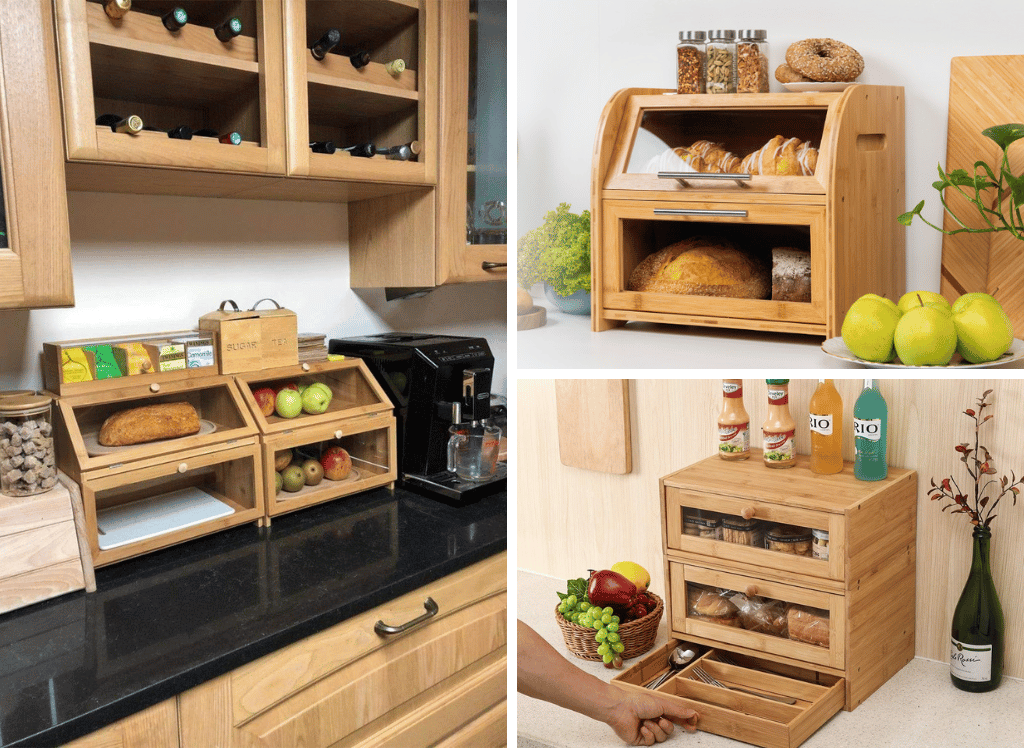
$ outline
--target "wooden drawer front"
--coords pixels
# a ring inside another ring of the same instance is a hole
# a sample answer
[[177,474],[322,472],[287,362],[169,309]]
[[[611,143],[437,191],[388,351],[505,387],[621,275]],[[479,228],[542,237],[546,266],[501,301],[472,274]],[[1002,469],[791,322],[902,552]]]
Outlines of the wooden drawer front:
[[[796,748],[843,707],[845,696],[845,680],[808,670],[786,675],[770,672],[771,663],[743,657],[744,662],[730,665],[719,661],[719,651],[713,649],[658,687],[659,692],[700,713],[697,729],[769,748]],[[676,646],[693,647],[693,643],[671,639],[667,644],[614,678],[612,683],[637,692],[646,692],[643,685],[665,670],[669,654]],[[725,689],[702,682],[692,673],[696,667],[701,667],[707,674],[728,686],[743,688],[756,693]],[[794,704],[784,703],[757,695],[758,692],[794,699]]]
[[172,698],[63,746],[65,748],[176,748],[179,744],[176,699]]
[[73,519],[71,503],[65,490],[55,490],[38,495],[22,497],[11,497],[0,495],[0,537],[22,532],[44,526]]
[[[679,563],[670,563],[671,614],[671,632],[702,637],[821,666],[843,669],[845,661],[845,599],[839,595]],[[825,647],[799,641],[692,618],[688,613],[687,588],[689,583],[745,593],[751,587],[756,588],[755,595],[801,606],[827,611],[829,615],[829,646]]]
[[422,629],[414,629],[407,635],[391,640],[383,639],[372,630],[376,621],[397,624],[414,619],[424,612],[424,599],[429,596],[438,604],[439,612],[431,625],[444,625],[450,615],[507,587],[507,553],[501,553],[350,619],[332,628],[282,649],[234,671],[232,675],[232,715],[234,724],[241,724],[338,670],[375,651],[419,636]]
[[[665,487],[665,508],[666,540],[668,548],[717,559],[726,563],[735,562],[763,568],[772,573],[805,575],[842,581],[845,577],[844,553],[845,541],[845,515],[796,508],[784,505],[689,491],[682,489]],[[746,511],[753,518],[761,521],[763,531],[776,524],[792,525],[810,530],[817,529],[829,532],[829,559],[825,560],[783,553],[763,548],[690,535],[684,533],[684,516],[691,510],[709,511],[740,518]]]
[[254,719],[243,728],[267,746],[306,746],[310,748],[326,748],[452,676],[506,644],[507,597],[503,592],[453,614],[445,619],[411,632],[308,687]]
[[77,535],[73,520],[63,522],[4,537],[0,543],[0,580],[9,578],[34,570],[79,558],[79,551]]

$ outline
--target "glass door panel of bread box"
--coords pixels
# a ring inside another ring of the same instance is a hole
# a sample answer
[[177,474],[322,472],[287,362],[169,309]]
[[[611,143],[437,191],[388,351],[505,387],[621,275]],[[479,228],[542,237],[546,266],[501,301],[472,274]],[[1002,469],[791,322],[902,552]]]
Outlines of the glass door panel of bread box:
[[[825,208],[808,205],[773,206],[757,203],[693,203],[605,200],[603,214],[600,284],[605,317],[642,320],[647,313],[656,322],[704,319],[704,324],[751,329],[766,329],[824,335],[828,300]],[[674,320],[665,315],[679,315]]]
[[604,188],[610,190],[637,190],[693,193],[702,191],[751,193],[755,192],[815,195],[825,194],[828,158],[826,136],[828,107],[840,94],[794,95],[675,95],[653,94],[628,97]]
[[72,161],[98,161],[228,172],[284,173],[284,97],[280,3],[260,0],[177,0],[173,5],[159,0],[133,0],[126,11],[117,0],[56,0],[58,33],[62,51],[60,64],[64,95],[68,158]]
[[436,121],[429,113],[436,112],[436,56],[425,53],[436,45],[436,0],[309,0],[289,4],[285,11],[286,61],[291,93],[288,109],[289,132],[296,135],[289,141],[289,173],[319,177],[428,184],[436,180]]

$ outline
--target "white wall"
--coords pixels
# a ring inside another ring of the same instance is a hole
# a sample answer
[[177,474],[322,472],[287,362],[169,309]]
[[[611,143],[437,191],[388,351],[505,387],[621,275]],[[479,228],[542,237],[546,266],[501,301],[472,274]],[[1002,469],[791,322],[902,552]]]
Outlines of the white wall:
[[505,284],[494,283],[440,288],[420,299],[385,302],[383,290],[353,292],[349,287],[347,211],[345,205],[69,192],[70,229],[76,304],[74,308],[25,311],[0,311],[0,389],[42,387],[40,357],[42,342],[195,328],[199,317],[230,297],[245,309],[266,296],[297,312],[299,332],[324,332],[331,338],[391,331],[421,331],[486,337],[495,356],[494,392],[507,391]]
[[[860,82],[906,87],[906,191],[908,208],[926,198],[925,216],[935,224],[941,220],[941,207],[931,183],[936,179],[936,164],[945,162],[950,58],[957,56],[1022,54],[1019,30],[1024,28],[1024,4],[1014,0],[967,3],[950,0],[863,0],[856,2],[793,0],[780,4],[754,0],[733,0],[727,3],[676,0],[518,0],[518,236],[541,224],[544,214],[561,202],[571,202],[574,213],[589,207],[591,157],[598,119],[606,102],[618,90],[629,87],[675,88],[675,48],[680,30],[722,28],[765,28],[769,35],[772,73],[783,61],[788,44],[806,38],[833,37],[855,47],[866,60]],[[913,290],[938,290],[942,235],[916,221],[907,233],[907,284]],[[785,91],[772,77],[772,92]]]

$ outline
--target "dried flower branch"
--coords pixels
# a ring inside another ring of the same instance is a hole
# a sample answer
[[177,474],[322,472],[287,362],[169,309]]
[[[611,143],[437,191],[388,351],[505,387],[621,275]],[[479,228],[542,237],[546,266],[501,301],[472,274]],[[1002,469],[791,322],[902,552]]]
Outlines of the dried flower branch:
[[[1011,495],[1014,506],[1024,482],[1024,475],[1018,480],[1012,470],[1009,479],[1004,475],[998,480],[984,478],[997,473],[992,456],[984,445],[979,442],[980,426],[993,418],[993,413],[983,417],[984,410],[992,405],[986,400],[993,390],[986,390],[976,402],[976,409],[968,409],[963,412],[975,421],[975,440],[973,449],[969,443],[958,444],[955,448],[974,483],[973,507],[969,496],[962,491],[952,476],[945,478],[937,485],[932,478],[929,493],[930,500],[947,500],[951,502],[942,507],[942,511],[949,509],[954,513],[966,513],[972,525],[988,528],[996,517],[995,510],[1004,496]],[[988,490],[993,486],[997,486],[999,491],[994,500]]]

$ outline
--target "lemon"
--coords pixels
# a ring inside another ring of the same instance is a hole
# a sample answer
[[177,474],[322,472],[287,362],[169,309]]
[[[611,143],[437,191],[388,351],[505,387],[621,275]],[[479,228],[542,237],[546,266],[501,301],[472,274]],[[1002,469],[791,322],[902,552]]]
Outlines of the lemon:
[[650,574],[641,566],[634,562],[628,561],[616,562],[611,566],[611,570],[620,574],[634,583],[639,590],[645,591],[650,583]]

